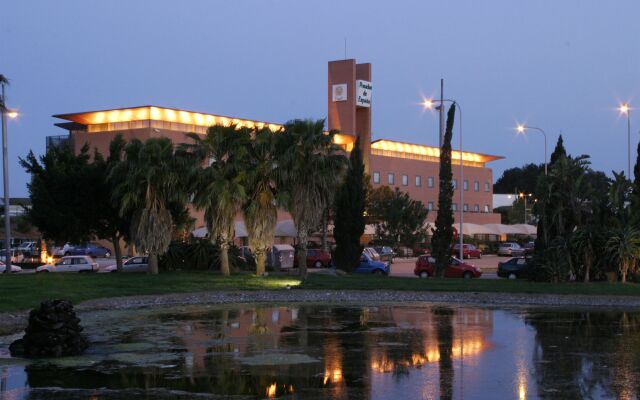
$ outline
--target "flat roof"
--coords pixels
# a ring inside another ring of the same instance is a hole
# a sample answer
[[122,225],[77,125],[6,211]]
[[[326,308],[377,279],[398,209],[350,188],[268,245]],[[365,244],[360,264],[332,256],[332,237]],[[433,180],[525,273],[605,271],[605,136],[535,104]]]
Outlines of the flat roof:
[[[60,114],[53,115],[53,117],[69,121],[76,124],[87,125],[97,125],[101,124],[147,120],[155,120],[180,123],[189,125],[204,126],[235,124],[240,127],[257,128],[267,127],[274,132],[279,130],[284,126],[281,124],[219,115],[151,105],[140,106]],[[440,151],[439,147],[408,143],[384,139],[380,139],[371,142],[371,149],[390,151],[424,156],[439,157]],[[462,156],[464,161],[484,163],[505,158],[500,156],[463,151]],[[341,134],[336,137],[336,143],[343,144],[348,142],[345,134]],[[460,159],[460,151],[452,150],[452,159]],[[55,124],[61,127],[68,128],[67,124]]]

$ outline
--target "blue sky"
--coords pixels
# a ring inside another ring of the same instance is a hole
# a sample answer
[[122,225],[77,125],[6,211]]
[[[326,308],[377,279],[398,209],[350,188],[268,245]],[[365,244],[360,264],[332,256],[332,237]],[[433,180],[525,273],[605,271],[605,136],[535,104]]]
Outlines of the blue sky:
[[[21,119],[10,122],[11,196],[25,196],[27,177],[16,161],[30,150],[42,154],[46,136],[65,133],[54,125],[52,114],[149,104],[278,122],[301,117],[322,118],[326,117],[326,61],[344,58],[344,38],[347,42],[347,57],[373,64],[373,137],[437,145],[437,116],[422,112],[418,104],[422,95],[437,96],[440,78],[445,78],[445,96],[459,101],[464,110],[464,141],[466,150],[502,155],[507,159],[490,164],[496,180],[505,168],[543,160],[542,137],[534,132],[527,138],[517,137],[513,128],[518,120],[547,130],[550,152],[561,130],[570,154],[590,153],[594,168],[608,172],[626,168],[626,119],[620,118],[615,109],[619,101],[628,101],[640,108],[640,23],[640,3],[636,0],[597,1],[593,0],[522,0],[396,1],[240,1],[187,0],[33,1],[4,2],[0,22],[0,72],[13,80],[8,95],[9,105],[21,109]],[[633,159],[640,129],[640,109],[632,115]]]

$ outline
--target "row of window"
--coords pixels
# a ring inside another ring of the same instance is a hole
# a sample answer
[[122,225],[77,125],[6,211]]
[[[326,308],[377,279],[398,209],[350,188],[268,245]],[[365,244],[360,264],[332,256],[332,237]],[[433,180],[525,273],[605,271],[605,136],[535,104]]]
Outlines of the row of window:
[[[387,173],[387,185],[395,185],[395,173]],[[380,184],[381,180],[380,172],[374,171],[373,174],[373,184]],[[409,186],[409,176],[402,174],[401,177],[401,182],[402,186]],[[415,179],[415,187],[422,187],[422,177],[416,174]],[[434,177],[427,177],[427,187],[432,188],[434,187]],[[480,189],[480,182],[476,180],[474,183],[474,191],[479,193]],[[468,192],[469,189],[469,180],[464,180],[463,185],[463,189]],[[490,192],[490,183],[485,181],[484,186],[484,192]],[[454,189],[457,189],[457,180],[453,178],[452,183]]]
[[[434,203],[430,200],[427,204],[427,209],[430,211],[434,210]],[[479,204],[475,204],[473,208],[473,212],[479,213],[480,212],[480,206]],[[482,213],[483,212],[488,214],[490,209],[489,205],[484,205]],[[463,211],[465,212],[469,212],[469,204],[464,203],[463,207]],[[458,211],[458,204],[453,202],[452,207],[452,211]]]

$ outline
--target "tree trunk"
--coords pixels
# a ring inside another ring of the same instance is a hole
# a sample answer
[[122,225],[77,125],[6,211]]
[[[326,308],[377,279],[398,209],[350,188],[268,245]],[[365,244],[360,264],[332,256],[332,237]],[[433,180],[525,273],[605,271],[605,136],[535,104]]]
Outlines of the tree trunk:
[[622,283],[626,283],[626,278],[628,267],[628,263],[626,260],[622,262],[621,281]]
[[159,271],[158,266],[158,255],[154,253],[150,253],[148,257],[148,261],[149,273],[152,274],[156,275]]
[[308,237],[305,229],[299,229],[298,234],[298,244],[296,252],[299,270],[299,274],[302,279],[306,279],[307,275],[306,253],[307,245],[307,241]]
[[590,276],[590,265],[588,262],[585,266],[585,273],[583,281],[584,282],[586,283],[589,282]]
[[228,253],[229,246],[228,242],[224,241],[223,241],[220,246],[220,254],[221,272],[223,276],[230,276],[230,269]]
[[266,268],[265,266],[266,262],[266,255],[265,250],[261,249],[256,251],[255,255],[256,269],[256,275],[258,276],[262,276],[265,274]]
[[114,255],[116,259],[116,264],[118,273],[119,272],[123,272],[123,265],[121,249],[120,244],[120,239],[118,235],[114,235],[112,239],[112,243],[114,248]]

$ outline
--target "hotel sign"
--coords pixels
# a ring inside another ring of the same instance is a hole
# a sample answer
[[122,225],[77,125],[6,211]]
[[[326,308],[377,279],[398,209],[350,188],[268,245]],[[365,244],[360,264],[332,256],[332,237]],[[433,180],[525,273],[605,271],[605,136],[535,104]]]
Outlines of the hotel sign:
[[332,86],[332,99],[334,102],[345,101],[347,100],[347,85],[346,83],[344,84],[336,84]]
[[371,95],[372,87],[371,82],[362,80],[356,80],[356,106],[363,107],[367,107],[367,108],[371,106]]

